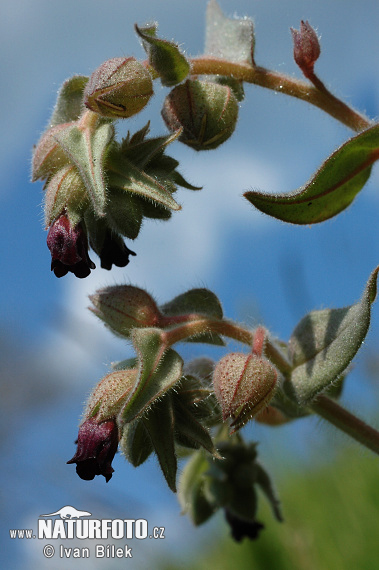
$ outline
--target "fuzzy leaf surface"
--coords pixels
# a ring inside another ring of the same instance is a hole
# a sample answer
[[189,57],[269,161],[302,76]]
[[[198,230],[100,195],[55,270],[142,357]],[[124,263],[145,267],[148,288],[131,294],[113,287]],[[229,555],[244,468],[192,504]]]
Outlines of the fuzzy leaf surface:
[[166,86],[172,86],[183,81],[190,71],[190,67],[189,63],[185,57],[180,51],[178,47],[175,43],[160,39],[156,35],[157,27],[156,25],[139,28],[136,24],[135,29],[142,40],[143,45],[148,56],[150,64],[160,76],[162,84]]
[[77,120],[83,111],[83,93],[89,77],[76,75],[65,81],[60,89],[57,100],[50,122],[49,126],[53,126]]
[[256,191],[245,192],[244,196],[259,210],[280,220],[296,224],[310,224],[322,222],[336,215],[349,206],[368,180],[373,163],[379,158],[379,125],[375,125],[347,141],[329,157],[306,185],[298,190],[288,194],[267,194]]
[[156,400],[168,391],[181,378],[183,365],[183,361],[177,352],[171,349],[167,349],[162,341],[162,334],[160,329],[150,328],[134,329],[132,333],[132,340],[139,358],[138,377],[134,388],[121,413],[124,422],[128,423],[141,416],[151,405]]
[[291,376],[291,381],[286,383],[287,394],[301,405],[310,403],[315,396],[326,389],[337,380],[351,362],[363,342],[369,328],[371,313],[371,305],[375,299],[377,290],[377,276],[379,267],[377,267],[370,276],[362,297],[358,303],[345,308],[314,311],[305,316],[296,327],[290,339],[289,344],[294,366]]
[[235,62],[253,64],[254,41],[254,26],[253,21],[249,18],[229,18],[224,15],[216,0],[211,0],[208,4],[206,15],[206,27],[205,54]]

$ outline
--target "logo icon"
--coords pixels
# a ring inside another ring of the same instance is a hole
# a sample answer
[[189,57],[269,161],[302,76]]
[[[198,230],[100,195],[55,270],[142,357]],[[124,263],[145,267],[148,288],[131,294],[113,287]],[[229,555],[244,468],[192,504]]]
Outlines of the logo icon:
[[71,506],[64,506],[56,512],[48,514],[43,514],[38,516],[43,517],[51,517],[59,515],[62,520],[71,519],[78,519],[85,516],[91,516],[91,513],[86,511],[82,511],[75,508]]

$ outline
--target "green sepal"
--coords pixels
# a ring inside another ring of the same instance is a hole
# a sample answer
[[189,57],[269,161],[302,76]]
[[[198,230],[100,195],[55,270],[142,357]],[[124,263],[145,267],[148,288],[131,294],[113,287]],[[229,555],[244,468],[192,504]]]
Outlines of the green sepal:
[[111,363],[111,367],[113,371],[129,369],[136,368],[138,365],[138,360],[135,356],[131,358],[127,359],[117,362]]
[[298,190],[287,194],[267,194],[256,191],[250,191],[243,194],[259,210],[280,220],[296,224],[310,224],[322,222],[336,215],[348,207],[366,183],[371,173],[372,165],[379,157],[379,125],[374,125],[347,141],[329,157],[306,185]]
[[210,0],[207,7],[206,18],[206,27],[205,54],[233,62],[246,63],[252,66],[254,61],[254,50],[255,42],[253,21],[249,18],[232,19],[225,16],[218,4],[215,0]]
[[168,390],[180,380],[182,374],[183,360],[174,350],[167,348],[162,340],[162,333],[160,329],[152,328],[145,328],[141,329],[134,329],[131,334],[131,337],[139,359],[138,376],[135,386],[121,413],[122,420],[126,423],[130,422],[139,417],[159,398],[165,394]]
[[68,213],[71,224],[75,227],[80,222],[89,203],[87,192],[80,176],[75,166],[67,164],[53,175],[48,181],[45,187],[45,222],[47,227],[51,225],[54,220],[64,211]]
[[139,200],[136,200],[134,196],[116,188],[110,187],[108,190],[108,200],[106,208],[106,215],[109,226],[116,232],[130,239],[135,239],[138,235],[142,224],[143,212],[142,206]]
[[79,118],[84,109],[83,100],[83,92],[89,78],[84,76],[75,75],[64,82],[59,91],[57,100],[49,125],[51,127],[61,124],[75,121]]
[[331,386],[346,369],[359,349],[367,333],[369,327],[371,314],[371,305],[375,300],[377,289],[377,276],[379,267],[377,267],[370,276],[362,297],[359,302],[346,308],[338,309],[326,309],[311,312],[302,319],[295,329],[289,341],[289,347],[292,354],[293,368],[290,381],[285,382],[284,386],[288,395],[301,405],[305,405],[311,402],[317,395]]
[[109,185],[116,188],[132,193],[152,201],[172,210],[180,210],[181,206],[172,198],[171,192],[151,176],[137,167],[130,161],[123,156],[117,149],[113,148],[107,160],[107,173]]
[[155,403],[141,420],[150,438],[154,450],[157,455],[160,466],[170,489],[174,492],[176,492],[177,459],[176,457],[174,439],[174,414],[170,395],[167,395]]
[[131,423],[125,425],[122,430],[122,436],[120,442],[120,447],[127,460],[135,467],[137,467],[145,462],[154,450],[151,438],[141,418]]
[[140,28],[135,24],[135,30],[142,40],[143,46],[149,58],[149,63],[154,69],[160,77],[162,85],[169,86],[175,85],[183,81],[190,71],[190,65],[184,55],[180,52],[178,47],[175,43],[160,39],[156,35],[157,29],[157,25],[151,25]]
[[[163,136],[139,140],[133,143],[133,139],[128,137],[123,140],[120,147],[121,154],[139,168],[144,169],[149,162],[157,155],[162,155],[166,147],[180,136],[181,130],[178,131],[170,135]],[[148,130],[147,126],[141,130],[144,134],[148,134]],[[173,169],[180,163],[176,160]]]
[[[222,320],[223,316],[222,306],[216,295],[211,291],[204,288],[190,290],[176,297],[171,301],[160,307],[161,313],[166,316],[173,316],[187,314],[191,313],[217,319]],[[211,344],[221,346],[226,346],[221,336],[215,333],[210,333],[206,332],[186,339],[186,342],[198,342]]]
[[280,501],[277,496],[268,473],[258,461],[255,465],[256,469],[256,482],[257,484],[265,495],[271,506],[273,512],[276,518],[279,522],[283,522],[283,518],[280,506]]
[[178,492],[178,496],[179,502],[182,508],[182,512],[188,514],[196,526],[201,525],[212,516],[218,507],[210,503],[207,499],[204,492],[204,487],[206,480],[206,474],[209,468],[208,461],[202,452],[195,452],[186,464],[179,479]]
[[103,168],[106,153],[114,136],[114,129],[108,122],[97,125],[93,130],[89,127],[79,128],[75,125],[55,135],[56,139],[72,163],[77,167],[92,203],[93,210],[99,218],[105,214],[106,202],[107,198],[106,193],[106,186],[103,174]]
[[172,398],[174,407],[175,419],[175,426],[176,438],[178,442],[185,446],[195,449],[203,448],[215,457],[221,458],[214,445],[212,438],[206,428],[204,428],[187,406],[185,406],[178,395],[173,394]]

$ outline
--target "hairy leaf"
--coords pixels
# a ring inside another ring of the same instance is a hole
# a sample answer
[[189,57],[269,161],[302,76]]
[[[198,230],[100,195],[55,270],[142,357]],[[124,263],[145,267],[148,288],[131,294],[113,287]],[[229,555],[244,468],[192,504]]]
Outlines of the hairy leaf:
[[254,41],[254,26],[253,21],[249,18],[234,19],[228,18],[223,14],[218,4],[215,0],[211,0],[208,4],[206,18],[206,29],[205,54],[235,62],[253,64]]
[[343,373],[359,349],[367,333],[370,324],[371,306],[376,296],[378,266],[370,276],[361,300],[357,303],[346,308],[314,311],[303,318],[295,329],[290,339],[289,344],[294,366],[290,381],[285,383],[286,392],[301,405],[309,403],[316,395],[325,390]]
[[174,492],[176,492],[176,484],[177,460],[175,452],[174,435],[174,415],[170,396],[166,396],[154,404],[147,414],[142,420],[158,458],[161,469],[170,488]]
[[140,28],[135,24],[135,30],[142,40],[143,45],[149,57],[149,63],[160,76],[162,84],[166,86],[171,86],[183,81],[190,71],[190,65],[184,55],[180,52],[178,47],[175,43],[160,39],[156,37],[157,25]]
[[55,107],[50,121],[49,126],[54,126],[72,121],[76,121],[79,117],[83,110],[83,93],[89,77],[76,75],[65,81],[60,89]]
[[132,333],[132,340],[139,358],[139,369],[137,381],[133,390],[121,413],[123,421],[127,423],[142,415],[151,405],[155,401],[168,391],[181,378],[183,363],[182,359],[173,349],[167,349],[162,340],[162,333],[160,329],[150,328],[134,329]]
[[357,194],[363,187],[370,176],[372,165],[379,157],[379,125],[375,125],[352,138],[344,144],[331,155],[306,185],[293,193],[285,194],[267,194],[256,191],[249,191],[243,194],[254,206],[263,212],[283,221],[298,224],[310,224],[322,222],[334,216],[349,206]]

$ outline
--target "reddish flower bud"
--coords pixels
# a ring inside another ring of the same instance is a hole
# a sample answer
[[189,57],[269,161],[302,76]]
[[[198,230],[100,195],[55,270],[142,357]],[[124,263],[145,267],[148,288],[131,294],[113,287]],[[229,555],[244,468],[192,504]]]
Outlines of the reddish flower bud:
[[103,475],[107,483],[111,478],[114,471],[111,465],[112,461],[117,450],[119,438],[116,422],[112,419],[100,423],[94,418],[88,419],[80,426],[77,443],[77,450],[73,458],[66,463],[71,464],[76,463],[76,471],[80,478],[87,480],[92,480],[97,475]]
[[79,222],[74,228],[65,214],[61,214],[50,227],[47,238],[47,244],[52,256],[51,269],[57,277],[61,277],[65,275],[70,271],[80,278],[86,277],[90,274],[90,270],[95,268],[95,264],[91,260],[88,255],[88,241],[82,226]]
[[265,358],[252,353],[248,355],[240,353],[231,353],[222,358],[215,367],[213,375],[213,382],[215,394],[221,406],[224,422],[229,416],[234,419],[232,426],[238,429],[268,404],[272,398],[275,390],[278,374],[274,366]]
[[94,312],[114,333],[129,338],[132,328],[154,327],[159,325],[160,313],[155,301],[147,292],[139,288],[129,285],[119,285],[117,286],[110,286],[99,290],[94,294],[89,297],[94,306],[89,309]]
[[320,45],[319,40],[315,31],[309,23],[308,21],[301,21],[300,30],[291,29],[294,45],[294,57],[295,61],[306,77],[313,72],[314,65],[320,54]]
[[150,74],[144,66],[134,58],[113,58],[105,62],[91,75],[84,91],[84,103],[88,108],[104,117],[117,118],[127,118],[141,111],[148,102],[153,93],[153,86]]

